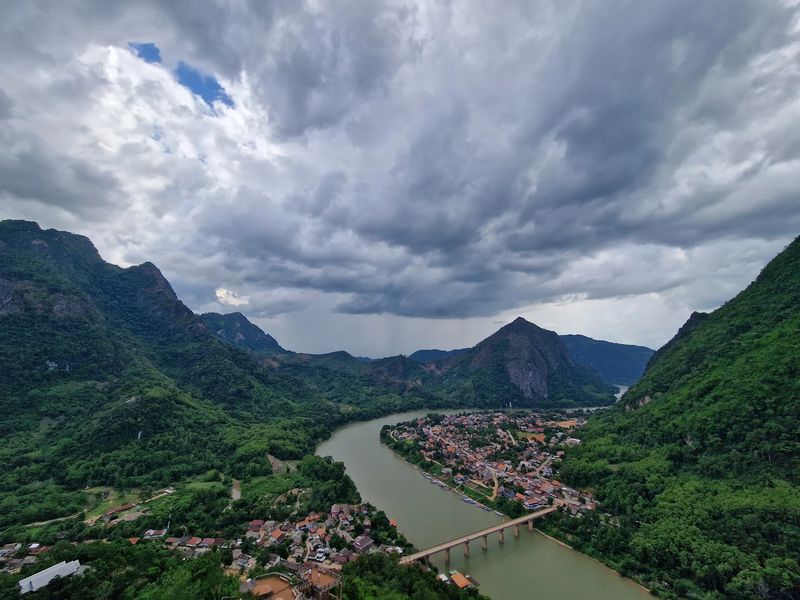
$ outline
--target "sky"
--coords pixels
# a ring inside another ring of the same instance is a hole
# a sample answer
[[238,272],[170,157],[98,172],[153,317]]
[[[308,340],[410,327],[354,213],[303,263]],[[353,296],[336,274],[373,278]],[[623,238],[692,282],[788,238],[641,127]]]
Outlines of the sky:
[[89,236],[107,261],[126,266],[152,260],[193,311],[242,312],[292,350],[378,356],[472,345],[518,315],[555,331],[659,348],[695,310],[711,310],[738,293],[800,230],[800,9],[797,1],[508,1],[224,1],[96,2],[13,2],[4,7],[0,33],[0,218],[19,218]]

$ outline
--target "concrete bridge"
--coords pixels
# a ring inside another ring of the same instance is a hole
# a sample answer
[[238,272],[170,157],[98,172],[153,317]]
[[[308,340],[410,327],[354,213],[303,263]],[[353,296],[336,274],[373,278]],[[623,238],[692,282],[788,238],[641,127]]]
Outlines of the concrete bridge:
[[504,531],[511,526],[515,537],[519,537],[520,525],[527,524],[529,530],[533,531],[533,521],[553,512],[559,508],[561,503],[557,502],[550,506],[530,513],[521,517],[503,522],[497,525],[466,535],[448,541],[404,557],[400,560],[400,564],[409,564],[419,560],[424,560],[437,553],[444,552],[446,563],[450,563],[450,550],[455,547],[463,545],[464,555],[469,556],[470,542],[479,539],[484,550],[488,549],[488,536],[495,533],[499,534],[499,542],[504,544]]

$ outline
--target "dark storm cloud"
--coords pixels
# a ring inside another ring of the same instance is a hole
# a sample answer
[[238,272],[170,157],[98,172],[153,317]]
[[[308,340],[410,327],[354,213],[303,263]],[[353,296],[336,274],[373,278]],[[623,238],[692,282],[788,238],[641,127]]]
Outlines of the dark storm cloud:
[[361,103],[378,93],[401,63],[404,40],[399,38],[411,16],[411,10],[400,5],[362,2],[349,0],[330,5],[295,2],[288,0],[276,2],[246,2],[236,5],[213,3],[198,4],[188,1],[155,3],[156,12],[164,12],[177,32],[170,44],[177,51],[189,52],[190,56],[229,78],[237,78],[246,73],[255,89],[264,99],[275,133],[281,136],[294,137],[315,129],[323,129],[337,125]]
[[8,118],[11,116],[12,112],[13,103],[10,97],[0,88],[0,121]]
[[5,148],[5,152],[0,151],[0,196],[13,197],[23,200],[39,202],[52,208],[58,208],[95,221],[103,220],[120,200],[118,182],[113,174],[104,171],[89,162],[61,154],[54,154],[40,139],[19,137],[0,125],[0,144]]
[[[87,2],[69,8],[33,3],[16,5],[0,29],[5,94],[0,94],[0,188],[18,203],[30,200],[103,219],[118,210],[113,238],[131,263],[159,256],[193,302],[246,302],[250,314],[269,315],[298,309],[319,293],[342,313],[467,318],[566,297],[609,298],[675,291],[689,304],[715,301],[691,282],[720,270],[732,245],[759,247],[757,263],[800,229],[800,128],[797,8],[779,2],[529,2],[509,3],[404,1],[315,3],[284,0],[276,2],[154,2],[116,6]],[[214,114],[179,87],[171,71],[183,61],[219,82],[232,101]],[[158,46],[163,64],[139,60],[127,47],[140,39]],[[727,271],[719,290],[743,284]],[[48,118],[48,109],[64,116],[58,125]]]

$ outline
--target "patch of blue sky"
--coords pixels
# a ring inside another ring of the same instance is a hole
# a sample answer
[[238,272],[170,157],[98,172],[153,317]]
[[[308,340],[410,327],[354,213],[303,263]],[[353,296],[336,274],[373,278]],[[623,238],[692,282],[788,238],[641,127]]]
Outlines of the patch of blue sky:
[[233,102],[225,90],[213,76],[204,74],[202,72],[180,60],[175,70],[175,74],[179,83],[186,87],[195,94],[200,96],[210,107],[213,107],[214,102],[219,101],[232,108]]
[[160,49],[153,42],[129,42],[128,45],[136,54],[140,58],[146,62],[151,63],[161,63]]

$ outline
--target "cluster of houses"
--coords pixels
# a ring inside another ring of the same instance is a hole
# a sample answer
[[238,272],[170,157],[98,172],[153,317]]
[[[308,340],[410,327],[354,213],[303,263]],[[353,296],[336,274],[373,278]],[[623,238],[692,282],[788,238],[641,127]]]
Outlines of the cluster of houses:
[[[295,522],[288,520],[280,522],[274,521],[255,520],[250,522],[245,538],[250,538],[257,547],[268,548],[282,547],[288,556],[287,561],[299,564],[306,562],[315,563],[334,570],[340,569],[342,565],[352,560],[359,554],[375,551],[394,553],[402,553],[402,549],[394,546],[377,545],[371,536],[372,520],[372,508],[368,505],[333,504],[328,513],[311,512],[302,519]],[[240,561],[247,561],[246,555],[239,557]],[[330,545],[335,538],[337,543]]]
[[9,543],[0,547],[0,572],[11,574],[15,574],[25,567],[31,566],[37,563],[40,555],[48,551],[50,547],[34,543],[24,545],[20,543]]
[[[283,572],[245,580],[242,584],[242,592],[261,598],[298,600],[302,598],[326,598],[338,584],[341,567],[361,554],[372,552],[403,553],[402,548],[377,544],[373,538],[372,523],[374,508],[368,505],[333,504],[327,513],[312,512],[297,521],[277,521],[256,519],[249,522],[243,537],[233,540],[216,537],[185,535],[181,537],[169,536],[167,529],[147,529],[141,536],[127,539],[131,544],[158,543],[181,554],[184,558],[193,558],[217,548],[231,550],[232,561],[225,569],[229,574],[244,577],[256,567],[271,568],[281,566]],[[0,547],[0,565],[4,572],[17,573],[24,567],[36,564],[39,555],[49,549],[38,544],[23,545],[18,543]],[[66,576],[75,572],[70,563],[36,573],[24,581],[25,589],[30,591],[42,586],[56,576]],[[121,505],[106,512],[111,518],[107,522],[114,520],[115,516],[135,508],[133,505]],[[267,557],[266,561],[259,561],[254,554]],[[256,552],[252,549],[266,549],[268,552]],[[396,522],[390,521],[390,527],[396,527]]]
[[[236,540],[195,536],[167,537],[163,530],[147,530],[140,539],[162,538],[165,546],[180,552],[185,556],[197,556],[215,547],[232,548],[232,563],[225,568],[229,574],[243,577],[256,567],[271,568],[282,567],[283,573],[274,572],[264,576],[245,580],[239,590],[259,598],[286,599],[293,600],[303,598],[328,598],[331,590],[339,585],[341,567],[361,554],[372,552],[388,552],[403,553],[401,548],[376,544],[372,537],[372,508],[368,505],[333,504],[327,513],[312,512],[297,521],[280,521],[257,519],[250,521],[243,537]],[[253,549],[265,549],[269,552],[256,553],[267,560],[260,563]]]
[[428,460],[439,465],[442,477],[459,486],[464,486],[479,490],[492,500],[499,498],[519,502],[526,510],[533,511],[558,501],[574,516],[580,516],[583,511],[595,509],[596,505],[591,495],[579,492],[554,479],[554,464],[564,453],[559,447],[579,444],[580,440],[571,435],[584,421],[577,419],[548,420],[534,413],[519,415],[500,413],[475,413],[446,416],[433,421],[424,417],[397,426],[388,434],[396,441],[410,440],[415,443],[420,453]]

